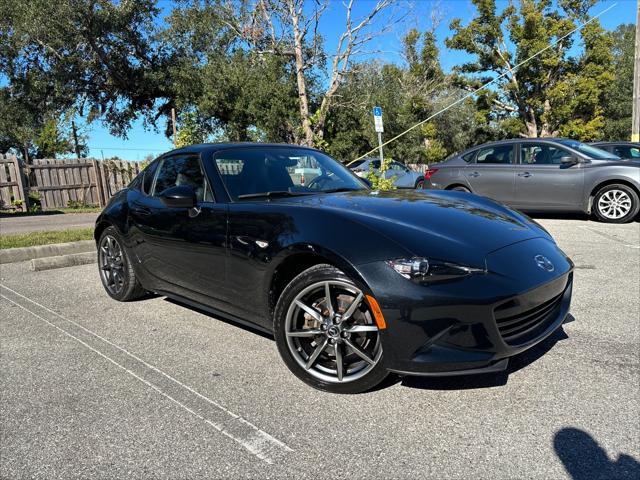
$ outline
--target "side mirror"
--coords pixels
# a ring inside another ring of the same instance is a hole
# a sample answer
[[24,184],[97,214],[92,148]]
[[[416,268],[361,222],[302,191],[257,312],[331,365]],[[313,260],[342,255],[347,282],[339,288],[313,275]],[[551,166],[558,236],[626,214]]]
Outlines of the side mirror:
[[560,163],[563,165],[567,166],[577,164],[581,162],[576,157],[570,156],[564,156],[560,158]]
[[191,186],[185,185],[181,185],[168,188],[161,193],[159,197],[164,205],[171,208],[185,208],[187,209],[195,207],[197,202],[195,191]]

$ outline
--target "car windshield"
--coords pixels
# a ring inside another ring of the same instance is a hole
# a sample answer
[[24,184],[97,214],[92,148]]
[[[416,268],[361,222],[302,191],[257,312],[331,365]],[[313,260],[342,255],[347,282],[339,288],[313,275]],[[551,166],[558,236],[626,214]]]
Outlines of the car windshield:
[[275,147],[255,148],[240,148],[219,151],[215,156],[215,162],[230,196],[235,200],[263,198],[273,198],[279,196],[290,196],[367,189],[366,185],[340,163],[321,152],[300,148]]
[[619,160],[620,157],[604,150],[588,145],[578,141],[572,140],[561,139],[556,142],[578,151],[588,157],[593,159],[608,160]]

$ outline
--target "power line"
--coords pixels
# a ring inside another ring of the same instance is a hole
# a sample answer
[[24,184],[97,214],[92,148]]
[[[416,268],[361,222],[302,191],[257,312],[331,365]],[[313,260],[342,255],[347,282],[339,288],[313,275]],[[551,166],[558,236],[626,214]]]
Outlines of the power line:
[[123,148],[115,147],[88,147],[90,151],[91,150],[115,150],[136,151],[159,151],[161,152],[168,151],[172,148],[163,149],[143,148],[129,148],[121,147]]
[[533,55],[514,66],[510,71],[502,74],[473,91],[462,97],[451,104],[430,116],[426,119],[417,123],[398,135],[394,137],[357,158],[353,161],[359,160],[366,157],[380,148],[398,139],[442,113],[448,110],[471,97],[492,84],[514,71],[518,69],[523,65],[547,50],[553,47],[563,40],[595,20],[608,11],[618,5],[615,3],[584,23],[578,26],[566,34],[539,51]]

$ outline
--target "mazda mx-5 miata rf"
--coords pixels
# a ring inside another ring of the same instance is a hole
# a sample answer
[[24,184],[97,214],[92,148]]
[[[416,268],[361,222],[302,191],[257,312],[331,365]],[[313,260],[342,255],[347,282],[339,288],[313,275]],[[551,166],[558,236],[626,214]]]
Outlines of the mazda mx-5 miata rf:
[[545,230],[528,217],[486,198],[459,191],[373,191],[340,163],[317,150],[295,146],[256,144],[206,144],[175,150],[156,159],[125,189],[115,195],[99,217],[95,227],[101,281],[110,297],[124,302],[152,292],[274,334],[283,361],[294,374],[313,387],[342,394],[370,390],[392,372],[409,375],[444,376],[504,371],[509,358],[535,345],[558,329],[567,316],[572,292],[572,263]]

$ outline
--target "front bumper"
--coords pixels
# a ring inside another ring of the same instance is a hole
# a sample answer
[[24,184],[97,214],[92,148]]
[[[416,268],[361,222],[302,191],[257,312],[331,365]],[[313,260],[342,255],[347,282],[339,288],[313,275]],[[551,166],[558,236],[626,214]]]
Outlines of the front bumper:
[[[553,243],[543,239],[534,239],[501,249],[487,256],[488,273],[448,283],[425,286],[415,284],[403,278],[382,262],[361,265],[359,269],[365,279],[377,279],[369,284],[381,307],[388,327],[381,332],[387,370],[412,375],[442,376],[495,372],[507,369],[507,359],[528,349],[545,339],[561,326],[569,312],[573,282],[573,264]],[[556,265],[553,272],[544,271],[529,261],[541,250]]]

